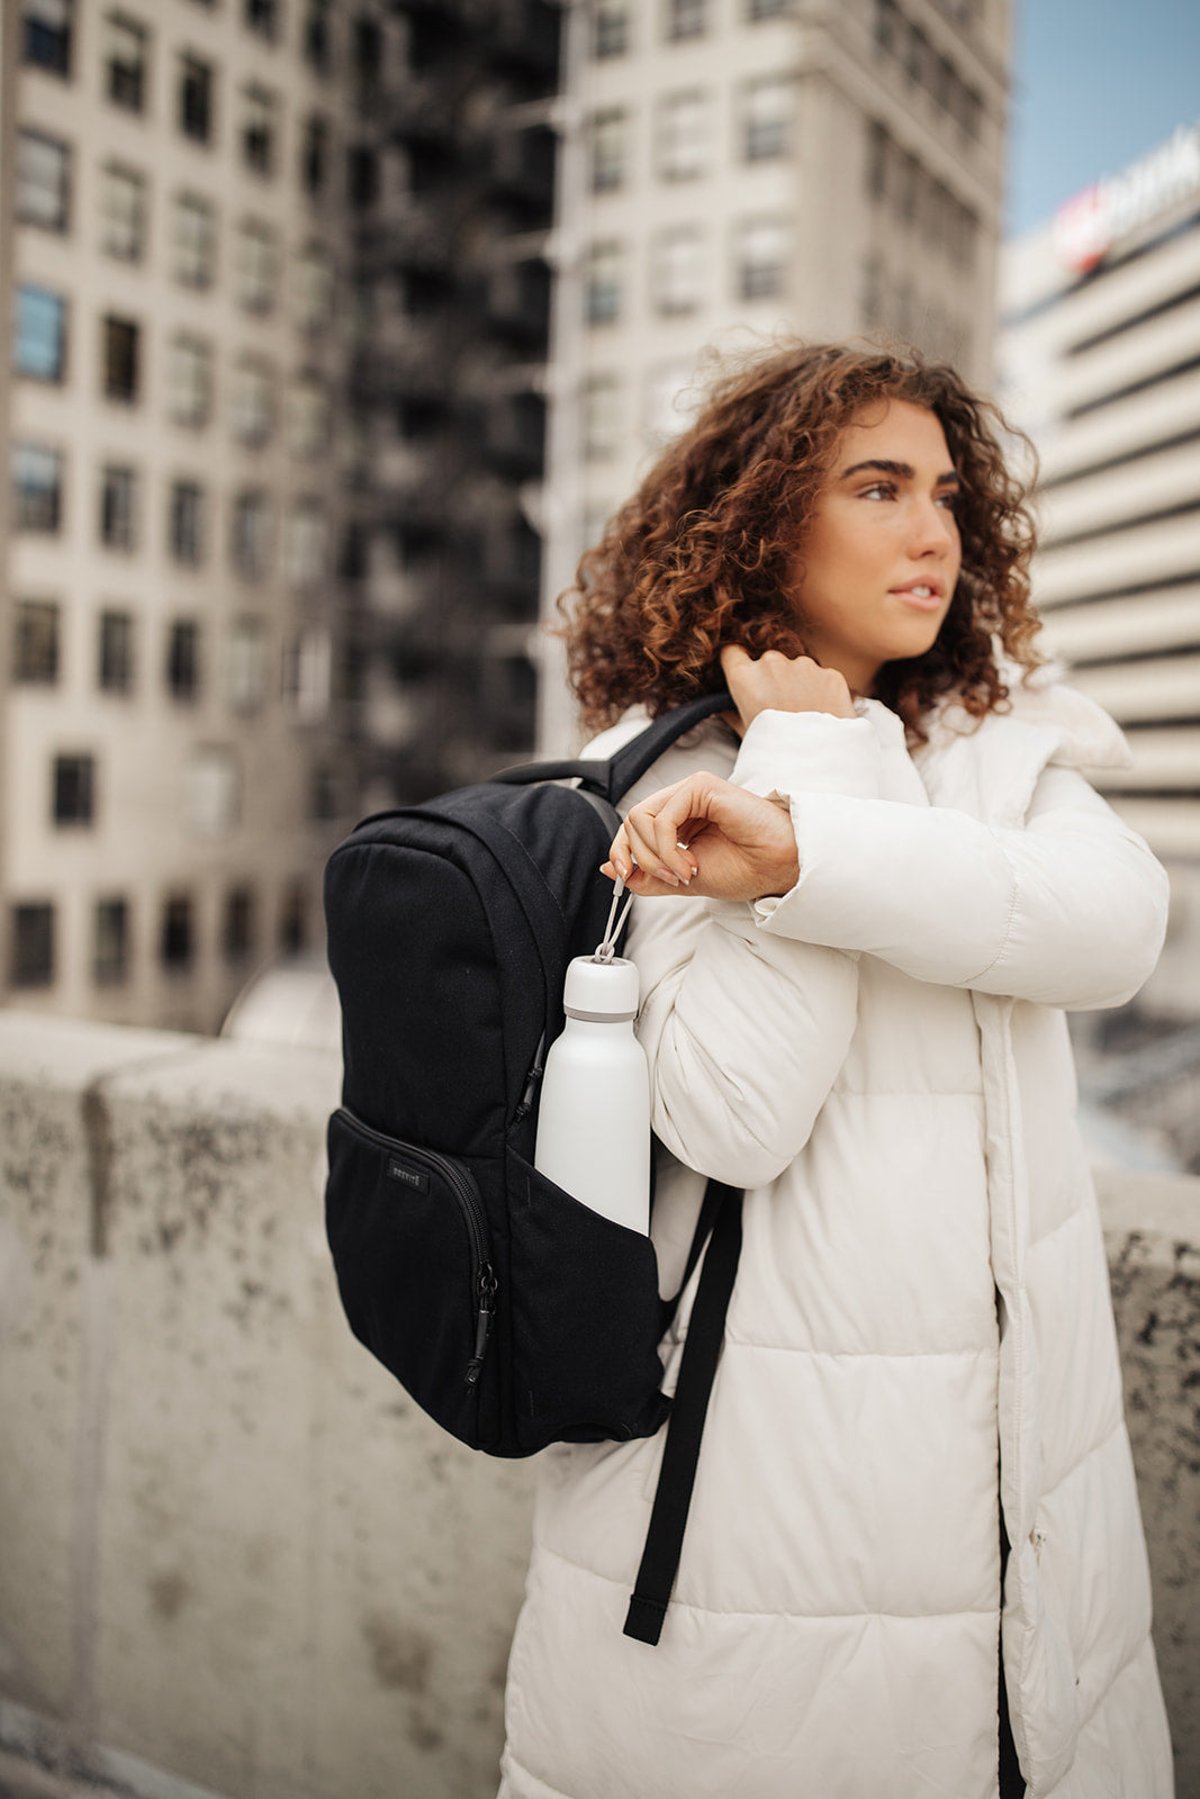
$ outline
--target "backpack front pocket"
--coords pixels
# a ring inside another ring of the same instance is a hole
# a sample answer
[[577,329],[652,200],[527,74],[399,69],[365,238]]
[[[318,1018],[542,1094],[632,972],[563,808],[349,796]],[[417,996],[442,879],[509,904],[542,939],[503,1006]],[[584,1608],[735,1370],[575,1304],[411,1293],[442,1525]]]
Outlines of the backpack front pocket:
[[529,1453],[557,1440],[585,1442],[653,1435],[668,1414],[669,1402],[661,1392],[662,1367],[657,1350],[660,1328],[657,1258],[650,1238],[591,1210],[541,1174],[510,1147],[508,1154],[514,1411],[518,1444]]
[[495,1393],[494,1352],[489,1355],[495,1317],[497,1284],[485,1209],[474,1176],[460,1160],[384,1135],[342,1107],[329,1119],[329,1176],[326,1191],[326,1228],[343,1306],[354,1334],[389,1369],[424,1410],[449,1431],[475,1448],[481,1441],[481,1392]]

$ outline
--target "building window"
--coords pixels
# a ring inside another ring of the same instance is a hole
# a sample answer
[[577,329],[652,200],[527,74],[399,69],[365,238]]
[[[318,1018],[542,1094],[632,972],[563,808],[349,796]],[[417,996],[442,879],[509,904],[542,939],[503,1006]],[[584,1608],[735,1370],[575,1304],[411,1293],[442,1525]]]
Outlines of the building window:
[[107,97],[115,105],[140,114],[144,110],[147,32],[144,27],[118,14],[111,14],[105,22],[105,59]]
[[736,291],[738,299],[749,300],[780,297],[786,293],[790,247],[790,230],[787,222],[780,220],[756,220],[743,222],[737,232]]
[[209,64],[194,56],[185,54],[180,58],[178,89],[178,125],[182,134],[199,143],[209,143],[212,135],[212,70]]
[[317,722],[327,715],[331,693],[332,647],[329,630],[310,625],[294,633],[284,645],[282,673],[282,697],[294,717],[301,723]]
[[605,192],[619,190],[624,185],[627,131],[627,114],[624,108],[609,108],[594,113],[590,126],[590,185],[593,192]]
[[107,314],[101,321],[102,336],[103,392],[105,398],[125,403],[134,403],[138,399],[140,328],[136,322]]
[[794,81],[789,77],[771,77],[749,82],[744,92],[743,127],[743,153],[746,161],[757,161],[786,156],[790,150],[796,91]]
[[365,16],[361,16],[353,22],[351,46],[351,65],[358,97],[369,96],[378,86],[384,67],[384,39],[379,21]]
[[278,26],[278,15],[277,0],[243,0],[243,16],[246,27],[271,42],[276,40]]
[[146,184],[142,175],[118,165],[108,165],[101,172],[100,219],[99,243],[102,253],[120,261],[139,262],[144,254],[146,231]]
[[99,689],[104,692],[127,695],[132,692],[134,680],[134,625],[132,616],[128,611],[103,610],[99,620],[98,659],[97,677]]
[[73,0],[24,0],[22,58],[26,63],[69,79],[71,71]]
[[13,682],[23,684],[56,685],[59,672],[59,606],[56,602],[23,600],[17,602],[15,611],[12,674]]
[[180,284],[196,289],[205,289],[212,285],[214,274],[216,238],[215,209],[211,203],[196,195],[181,192],[174,200],[172,226],[172,270],[174,277]]
[[257,581],[268,573],[271,555],[271,518],[269,495],[263,490],[244,490],[235,496],[232,513],[231,560],[236,573],[244,579]]
[[876,49],[885,54],[896,54],[900,38],[900,19],[896,0],[874,0],[873,37]]
[[704,272],[703,235],[699,227],[672,228],[662,233],[653,249],[652,277],[654,306],[660,314],[681,314],[693,311],[701,304]]
[[203,561],[205,547],[204,491],[199,483],[188,480],[176,480],[171,484],[169,500],[168,539],[169,551],[174,561],[185,566],[197,566]]
[[238,714],[248,716],[260,710],[266,695],[267,679],[267,640],[263,619],[253,616],[244,616],[233,620],[227,647],[227,698],[231,710]]
[[104,547],[129,552],[136,548],[136,506],[137,476],[135,468],[125,465],[106,464],[101,469],[99,530],[100,541]]
[[168,692],[174,700],[191,702],[198,696],[200,683],[199,654],[199,626],[194,620],[175,620],[170,625],[167,647],[166,677]]
[[747,10],[746,14],[748,22],[753,23],[792,16],[793,11],[793,0],[747,0]]
[[236,964],[253,954],[257,932],[255,893],[249,885],[240,885],[229,890],[225,899],[222,933],[222,949],[226,960]]
[[328,533],[325,515],[320,502],[312,499],[303,499],[294,503],[288,515],[284,541],[284,575],[290,584],[297,587],[309,586],[324,579],[326,571]]
[[381,191],[380,170],[380,159],[375,149],[368,145],[353,145],[348,148],[346,154],[346,192],[349,205],[358,212],[368,210],[378,203]]
[[[690,358],[674,358],[650,368],[643,389],[643,429],[647,442],[657,449],[676,437],[696,415],[700,399],[699,392],[693,381],[693,364]],[[587,542],[595,541],[594,535]]]
[[617,377],[607,374],[594,374],[587,379],[583,397],[584,453],[589,460],[599,460],[614,455],[620,440],[620,390]]
[[13,450],[14,524],[21,530],[57,533],[61,526],[62,514],[63,458],[59,451],[28,443],[16,443]]
[[340,813],[337,771],[329,762],[319,762],[311,769],[309,791],[309,819],[315,823],[328,823],[338,818]]
[[318,330],[328,324],[332,316],[334,295],[334,272],[329,254],[319,246],[311,246],[293,262],[292,306],[294,321],[298,328],[308,331]]
[[129,969],[129,907],[125,898],[110,898],[97,901],[94,913],[92,979],[97,986],[111,986],[123,984],[127,980]]
[[707,96],[699,91],[684,91],[665,96],[659,103],[657,115],[657,170],[661,178],[669,180],[690,179],[703,174],[708,164],[709,129]]
[[271,227],[258,221],[246,220],[237,229],[234,275],[236,300],[244,310],[261,315],[270,312],[275,304],[279,271],[279,255],[277,234]]
[[666,0],[665,35],[668,41],[678,41],[703,36],[707,27],[707,0]]
[[187,812],[191,828],[199,835],[212,838],[226,835],[239,824],[241,809],[241,784],[239,760],[233,749],[223,745],[200,746],[193,754],[187,768]]
[[13,366],[15,374],[53,383],[63,383],[66,373],[66,302],[63,297],[46,289],[28,284],[20,284],[16,297]]
[[301,156],[301,186],[310,197],[319,197],[324,190],[328,172],[329,150],[329,128],[326,120],[314,115],[308,119],[305,125]]
[[327,387],[318,375],[297,378],[288,391],[287,427],[288,447],[292,455],[302,459],[309,459],[319,454],[328,441],[330,425],[330,405]]
[[861,310],[864,327],[867,331],[881,328],[883,321],[883,263],[877,252],[870,252],[864,260],[862,272],[862,289]]
[[917,86],[933,86],[933,69],[931,63],[931,48],[927,36],[920,27],[913,25],[909,28],[907,48],[906,69],[909,79]]
[[230,385],[230,423],[233,438],[247,447],[260,447],[268,442],[274,430],[275,416],[275,377],[271,366],[260,358],[244,357],[233,366]]
[[53,794],[52,811],[53,823],[57,826],[72,825],[90,825],[94,822],[95,774],[94,756],[88,754],[55,755],[53,762]]
[[190,897],[178,894],[168,896],[164,903],[160,941],[160,959],[167,972],[181,973],[190,969],[194,954],[193,909]]
[[885,127],[879,121],[871,121],[868,126],[868,134],[866,168],[866,186],[869,197],[874,201],[880,201],[885,197],[887,190],[891,140]]
[[302,882],[294,881],[286,888],[280,917],[279,946],[284,954],[297,955],[303,952],[307,944],[307,899]]
[[273,173],[276,132],[277,101],[270,92],[256,84],[248,84],[242,91],[241,149],[244,166],[268,178]]
[[33,224],[50,231],[65,233],[69,228],[70,198],[70,146],[65,142],[32,130],[20,130],[17,139],[16,215],[20,222]]
[[15,987],[34,987],[52,985],[54,972],[54,906],[50,903],[16,904],[11,910],[10,986]]
[[628,0],[596,0],[592,17],[592,53],[595,58],[605,58],[625,54],[630,47],[629,12]]
[[310,67],[322,74],[329,74],[331,67],[330,21],[331,0],[308,0],[303,33],[304,56]]
[[171,342],[168,353],[168,415],[172,422],[193,428],[201,428],[209,422],[212,413],[213,395],[211,347],[203,341],[184,334],[178,334]]
[[588,324],[612,323],[620,317],[623,255],[621,245],[614,240],[591,245],[589,251],[585,295],[585,311]]

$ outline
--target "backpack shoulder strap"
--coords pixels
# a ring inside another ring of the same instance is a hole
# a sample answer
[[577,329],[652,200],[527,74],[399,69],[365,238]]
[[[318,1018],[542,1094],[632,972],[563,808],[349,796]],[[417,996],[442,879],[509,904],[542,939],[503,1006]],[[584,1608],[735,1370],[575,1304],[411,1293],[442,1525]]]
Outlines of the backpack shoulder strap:
[[724,1325],[737,1270],[742,1240],[742,1191],[711,1181],[717,1213],[700,1277],[680,1363],[678,1381],[667,1424],[664,1451],[642,1559],[623,1628],[625,1634],[652,1646],[659,1642],[680,1559],[710,1395],[724,1335]]
[[501,783],[520,784],[573,778],[614,805],[679,737],[715,713],[733,709],[733,701],[725,689],[688,702],[653,721],[610,758],[534,762],[500,770],[490,778]]

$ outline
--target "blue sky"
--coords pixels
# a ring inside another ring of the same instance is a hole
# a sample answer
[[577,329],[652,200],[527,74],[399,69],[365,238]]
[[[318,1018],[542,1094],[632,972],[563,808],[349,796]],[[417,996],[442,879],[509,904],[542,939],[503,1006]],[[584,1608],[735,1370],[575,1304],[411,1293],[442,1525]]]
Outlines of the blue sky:
[[1049,218],[1060,203],[1105,173],[1114,173],[1169,136],[1176,125],[1200,119],[1200,0],[1016,0],[1015,44],[1007,188],[1006,235],[1021,233]]

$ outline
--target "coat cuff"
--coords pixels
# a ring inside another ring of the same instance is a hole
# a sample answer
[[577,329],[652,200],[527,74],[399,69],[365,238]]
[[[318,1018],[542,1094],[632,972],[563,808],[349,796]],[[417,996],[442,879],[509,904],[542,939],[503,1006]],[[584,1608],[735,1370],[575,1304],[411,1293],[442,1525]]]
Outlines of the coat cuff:
[[[794,830],[798,822],[793,798],[815,791],[852,797],[879,797],[883,778],[883,748],[870,718],[861,714],[851,719],[820,711],[794,712],[768,709],[757,714],[745,732],[729,781],[790,809]],[[751,901],[708,901],[711,916],[739,935],[749,925],[769,931],[775,911],[798,891],[799,883],[788,894]]]
[[758,713],[746,730],[729,780],[751,792],[787,804],[793,794],[808,792],[836,793],[857,797],[878,797],[882,779],[882,744],[868,716],[847,718],[820,711],[792,712],[769,709]]

